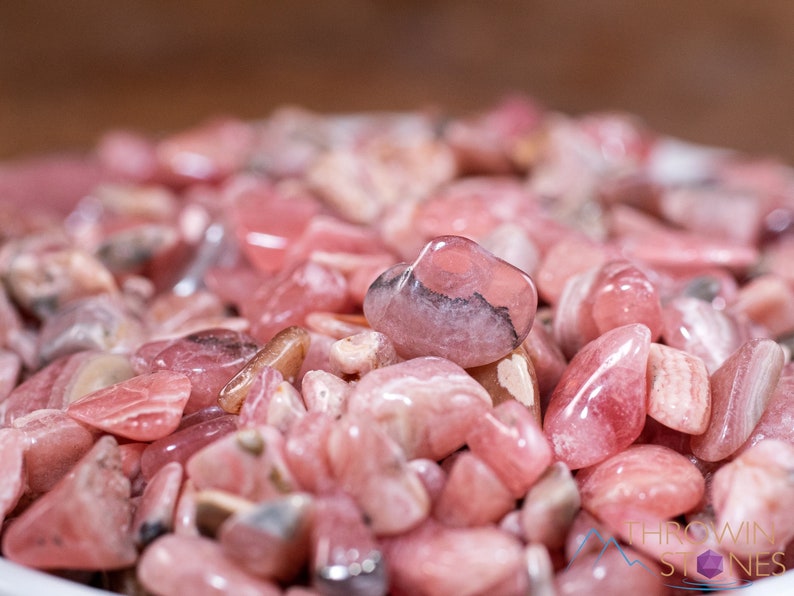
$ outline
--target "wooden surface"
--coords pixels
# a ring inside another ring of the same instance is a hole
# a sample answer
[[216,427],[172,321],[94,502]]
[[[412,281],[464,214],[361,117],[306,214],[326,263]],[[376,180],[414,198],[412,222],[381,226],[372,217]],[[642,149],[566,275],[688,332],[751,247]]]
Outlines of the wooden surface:
[[515,90],[534,95],[550,106],[571,113],[620,108],[638,114],[655,128],[690,139],[731,146],[758,153],[777,154],[794,164],[794,2],[787,0],[557,0],[514,1],[256,0],[138,0],[0,0],[0,158],[90,146],[108,127],[130,127],[154,134],[189,126],[218,112],[250,118],[266,115],[275,107],[289,102],[324,111],[413,108],[436,104],[458,113],[486,106],[504,93]]

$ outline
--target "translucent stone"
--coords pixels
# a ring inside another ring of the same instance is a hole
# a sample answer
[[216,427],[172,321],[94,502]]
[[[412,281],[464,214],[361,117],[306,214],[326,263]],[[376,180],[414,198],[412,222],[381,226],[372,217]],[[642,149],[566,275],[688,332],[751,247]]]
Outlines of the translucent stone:
[[724,459],[733,453],[746,441],[761,418],[771,398],[780,377],[785,360],[782,348],[772,340],[764,338],[747,341],[711,375],[712,413],[706,431],[700,435],[693,436],[691,443],[692,452],[702,460],[715,462]]
[[278,371],[284,379],[290,382],[295,381],[308,352],[311,340],[309,333],[303,328],[296,326],[289,326],[280,331],[250,358],[246,364],[223,385],[218,394],[218,402],[228,413],[239,413],[254,380],[258,373],[266,367],[270,367]]
[[408,358],[431,355],[447,358],[466,368],[490,363],[504,356],[521,344],[531,328],[537,305],[537,293],[533,282],[526,274],[490,254],[474,242],[460,236],[441,236],[428,243],[413,263],[396,265],[385,272],[371,285],[362,307],[370,325],[390,338],[401,356]]
[[491,399],[486,390],[457,365],[441,358],[425,356],[371,371],[355,385],[347,403],[347,412],[358,415],[363,414],[375,420],[402,448],[409,459],[425,457],[438,461],[464,445],[470,427],[482,414],[491,408]]
[[318,370],[306,372],[302,380],[301,387],[301,393],[308,411],[322,412],[334,418],[339,418],[345,410],[345,406],[352,389],[348,382],[329,372]]
[[531,544],[543,544],[549,549],[558,549],[564,546],[566,538],[576,515],[580,508],[581,500],[578,487],[570,471],[564,463],[555,461],[529,490],[523,502],[520,519],[523,537]]
[[349,298],[346,279],[338,271],[311,261],[307,261],[290,269],[286,269],[259,286],[252,295],[244,298],[241,302],[242,313],[251,321],[251,334],[261,342],[268,342],[281,330],[292,325],[304,325],[306,315],[316,311],[329,311],[344,312],[348,307]]
[[786,545],[794,538],[794,521],[787,506],[794,500],[794,446],[777,440],[769,439],[760,442],[720,468],[714,475],[711,486],[712,500],[718,528],[741,528],[744,523],[754,525],[750,532],[737,531],[738,540],[726,540],[726,548],[734,552],[752,555],[760,550],[771,553],[784,550]]
[[257,351],[259,347],[256,341],[248,334],[220,328],[202,330],[171,342],[153,358],[151,365],[151,371],[168,370],[185,374],[190,380],[192,387],[190,398],[185,408],[185,413],[189,414],[216,403],[220,391],[232,376],[236,374]]
[[162,596],[178,596],[182,594],[234,594],[238,596],[277,596],[282,593],[276,584],[250,575],[224,555],[222,547],[218,542],[200,536],[168,535],[157,540],[144,551],[137,569],[137,577],[145,589]]
[[72,417],[91,426],[118,436],[137,441],[153,441],[165,437],[173,432],[178,427],[182,414],[191,392],[191,384],[189,378],[181,373],[162,370],[148,374],[140,375],[86,395],[69,405],[66,411]]
[[229,415],[224,415],[211,418],[181,429],[168,436],[153,442],[145,449],[141,457],[141,467],[144,477],[149,479],[165,464],[173,461],[183,464],[196,452],[223,436],[237,430],[237,420],[235,416]]
[[332,472],[327,450],[328,438],[335,420],[323,412],[311,411],[297,422],[286,434],[285,453],[285,458],[299,486],[305,490],[314,494],[327,494],[338,490],[338,484]]
[[399,360],[396,354],[394,346],[386,335],[375,331],[367,330],[337,341],[332,345],[329,355],[331,371],[341,377],[349,376],[360,377],[374,369],[394,364]]
[[651,332],[642,324],[631,324],[609,331],[587,345],[572,359],[551,398],[544,420],[544,431],[552,445],[555,455],[573,470],[596,464],[630,445],[641,433],[646,415],[646,371]]
[[534,417],[524,406],[515,401],[509,401],[498,406],[478,418],[471,427],[465,439],[472,452],[482,459],[496,474],[515,498],[522,498],[551,462],[552,458],[551,447]]
[[118,445],[112,437],[105,436],[80,460],[73,470],[50,491],[31,504],[4,532],[2,544],[4,556],[13,561],[38,569],[76,569],[101,570],[123,568],[131,565],[138,559],[131,532],[132,511],[130,501],[130,484],[122,472]]
[[422,594],[430,596],[496,594],[507,596],[516,596],[526,594],[528,580],[525,569],[522,545],[517,539],[494,527],[462,528],[450,528],[430,520],[411,532],[383,541],[384,550],[391,574],[390,593],[399,596]]
[[705,491],[705,480],[695,465],[686,457],[668,448],[657,445],[635,445],[578,474],[577,479],[581,494],[582,507],[609,525],[615,531],[625,529],[626,522],[649,519],[665,520],[690,511],[700,503]]
[[28,490],[33,493],[42,493],[51,489],[93,446],[97,433],[69,416],[61,410],[42,409],[15,420],[13,426],[23,432],[27,440],[27,448],[25,454],[25,467]]
[[515,499],[510,491],[488,465],[471,452],[464,452],[455,459],[450,469],[445,483],[433,510],[433,516],[445,525],[456,527],[473,527],[495,523],[515,507]]
[[225,555],[254,575],[282,582],[288,582],[294,579],[306,563],[309,555],[311,524],[314,512],[314,503],[312,497],[303,493],[294,494],[265,501],[250,509],[234,514],[221,525],[217,536]]
[[379,535],[393,535],[407,531],[422,522],[430,514],[430,499],[416,473],[408,465],[404,454],[396,443],[379,427],[366,417],[348,414],[332,427],[328,436],[327,451],[330,467],[341,488],[353,497],[369,520],[372,531]]
[[744,445],[740,448],[739,452],[766,439],[777,439],[794,445],[794,365],[790,361],[784,367],[777,385],[767,405],[761,418]]
[[696,356],[662,344],[652,343],[649,350],[647,375],[648,381],[648,415],[671,429],[690,434],[700,434],[705,432],[711,416],[711,392],[708,372],[702,360]]
[[0,431],[0,474],[4,480],[0,487],[0,523],[4,520],[5,516],[13,510],[26,488],[25,456],[29,441],[25,434],[17,429],[3,427]]
[[315,516],[311,534],[310,581],[319,594],[327,596],[385,596],[390,589],[389,570],[370,527],[366,524],[360,511],[348,496],[341,494],[337,496],[317,499],[315,509]]
[[196,487],[201,490],[210,488],[229,492],[254,501],[275,497],[291,491],[295,488],[295,482],[284,460],[284,438],[275,428],[263,426],[256,428],[240,430],[221,438],[206,446],[192,455],[186,464],[186,471]]
[[693,298],[679,297],[666,304],[663,310],[664,327],[662,337],[667,345],[684,351],[701,358],[709,372],[713,373],[742,343],[742,333],[735,320],[723,311],[717,310],[709,303]]
[[183,474],[182,466],[176,462],[172,462],[162,467],[151,479],[146,486],[134,514],[132,524],[132,531],[135,542],[138,548],[143,548],[162,535],[173,532],[174,523],[174,514],[182,486]]
[[541,422],[541,407],[539,395],[538,382],[533,363],[523,346],[519,346],[508,355],[498,361],[485,365],[468,369],[467,372],[487,390],[492,399],[494,406],[512,400],[518,401],[530,411],[540,426]]

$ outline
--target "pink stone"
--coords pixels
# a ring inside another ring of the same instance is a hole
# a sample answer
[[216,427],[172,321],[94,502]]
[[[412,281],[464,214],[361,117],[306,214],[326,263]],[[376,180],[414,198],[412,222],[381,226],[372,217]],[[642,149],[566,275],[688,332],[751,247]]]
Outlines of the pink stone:
[[189,378],[181,373],[162,370],[148,374],[140,375],[86,395],[69,405],[66,411],[73,418],[91,426],[118,436],[137,441],[153,441],[171,434],[178,426],[191,391],[191,384]]
[[311,583],[320,594],[343,594],[353,596],[385,596],[389,589],[388,568],[371,528],[365,521],[361,512],[348,495],[342,493],[319,499],[315,502],[315,512],[311,535],[311,550],[310,573]]
[[708,373],[702,360],[696,356],[662,344],[652,343],[649,350],[647,375],[648,385],[648,415],[671,429],[690,434],[701,434],[706,430],[711,414],[711,393]]
[[141,463],[143,453],[149,445],[148,443],[132,442],[121,444],[119,448],[121,459],[122,470],[125,476],[130,480],[131,486],[131,495],[138,498],[142,493],[147,482],[143,475]]
[[544,420],[544,431],[552,445],[557,458],[567,463],[572,470],[600,462],[630,445],[641,433],[646,415],[646,371],[650,339],[649,329],[642,324],[632,324],[609,331],[583,348],[571,361],[551,398]]
[[504,596],[516,596],[526,594],[528,580],[525,569],[521,542],[495,527],[461,528],[449,528],[430,520],[410,532],[382,542],[391,574],[390,593],[399,596],[422,594],[429,596],[497,594]]
[[544,473],[527,493],[520,511],[520,525],[524,538],[531,544],[541,544],[551,549],[558,549],[563,547],[576,515],[580,509],[581,501],[578,487],[570,471],[563,462],[555,462]]
[[393,535],[407,531],[422,522],[430,513],[430,499],[417,474],[408,465],[404,454],[398,445],[379,427],[366,417],[349,414],[332,427],[328,437],[327,450],[330,467],[341,488],[353,497],[370,521],[373,532],[379,535]]
[[291,582],[306,563],[309,555],[311,526],[314,515],[314,501],[311,496],[301,493],[295,493],[287,496],[267,500],[250,509],[232,514],[220,527],[218,537],[225,555],[254,575],[283,582]]
[[173,531],[175,510],[182,486],[183,474],[182,466],[176,462],[172,462],[162,467],[151,479],[146,486],[134,514],[132,524],[132,531],[136,544],[139,548],[144,547],[162,535]]
[[424,486],[432,504],[436,503],[442,491],[447,478],[447,474],[441,466],[433,460],[422,458],[410,460],[407,465],[415,471]]
[[790,361],[784,367],[777,385],[767,405],[761,418],[748,439],[739,450],[740,452],[756,444],[765,439],[777,439],[794,445],[794,365]]
[[331,371],[341,377],[350,376],[356,377],[362,376],[374,369],[394,364],[399,360],[395,351],[394,346],[387,336],[381,333],[369,330],[339,340],[332,345],[329,356]]
[[544,410],[550,396],[560,379],[567,365],[567,361],[559,346],[555,342],[551,334],[537,317],[529,334],[522,345],[530,356],[537,378],[539,391]]
[[332,373],[320,370],[315,370],[305,373],[301,385],[301,393],[305,404],[308,411],[322,412],[334,418],[339,418],[345,410],[346,403],[352,390],[351,386],[345,381]]
[[192,455],[186,464],[186,472],[198,490],[211,489],[221,490],[253,501],[257,501],[281,495],[294,489],[296,484],[284,460],[284,439],[277,429],[266,426],[244,429],[228,435],[204,447]]
[[75,420],[60,410],[42,409],[15,420],[13,426],[23,432],[28,444],[25,456],[25,465],[28,489],[31,493],[42,493],[50,490],[91,448],[95,441],[97,432]]
[[427,357],[411,360],[371,371],[357,383],[348,399],[347,408],[349,413],[366,415],[378,423],[402,448],[409,459],[425,457],[435,460],[440,460],[462,446],[472,424],[491,407],[491,399],[486,390],[457,365],[441,358]]
[[266,424],[279,430],[280,432],[285,433],[301,419],[307,412],[300,393],[294,386],[286,381],[282,381],[277,387],[268,405],[265,421]]
[[137,578],[145,589],[162,596],[177,596],[183,594],[234,594],[238,596],[277,596],[282,593],[276,584],[250,575],[224,554],[221,545],[217,542],[200,536],[168,535],[157,540],[144,551],[137,569]]
[[515,401],[507,401],[481,416],[474,422],[467,435],[466,440],[472,452],[482,459],[493,471],[509,490],[514,498],[522,498],[533,484],[543,473],[552,460],[552,451],[548,441],[534,417],[524,406]]
[[329,435],[334,424],[334,419],[322,412],[310,411],[306,416],[297,421],[295,425],[287,432],[284,455],[288,465],[299,486],[311,493],[324,495],[338,490],[338,484],[332,473],[327,451],[327,444]]
[[239,413],[238,423],[241,428],[247,428],[267,423],[268,408],[278,387],[284,382],[283,375],[276,369],[270,366],[264,366],[264,368],[256,374],[251,384]]
[[220,328],[202,330],[170,343],[153,358],[151,365],[151,371],[166,370],[182,373],[189,378],[192,388],[190,397],[184,412],[189,414],[216,403],[219,392],[225,385],[246,363],[257,351],[259,347],[255,339],[248,334]]
[[[717,528],[731,527],[739,536],[739,540],[726,540],[725,547],[732,552],[750,554],[763,550],[771,553],[782,550],[794,537],[794,521],[786,504],[791,503],[794,498],[794,482],[791,477],[794,466],[794,446],[780,441],[769,439],[760,442],[743,453],[734,460],[726,464],[715,473],[711,487],[712,500],[717,519]],[[751,524],[754,528],[749,532],[735,531],[743,525]]]
[[709,303],[695,298],[679,297],[664,306],[663,313],[664,327],[662,336],[666,344],[699,357],[703,360],[710,373],[714,372],[742,343],[742,332],[735,320],[728,314],[715,308]]
[[735,302],[730,307],[730,311],[747,316],[753,322],[763,326],[771,336],[776,337],[794,332],[794,283],[776,275],[767,274],[751,279],[739,289]]
[[692,452],[701,459],[714,462],[724,459],[733,453],[746,441],[761,418],[771,398],[780,377],[785,360],[782,348],[771,339],[760,338],[746,342],[735,352],[713,373],[711,378],[712,412],[710,421],[705,432],[692,438],[691,444]]
[[541,256],[539,249],[523,227],[515,223],[502,223],[479,241],[481,246],[499,258],[507,262],[528,274],[533,275],[539,267]]
[[307,261],[293,268],[283,270],[276,276],[261,285],[252,296],[245,297],[240,305],[243,313],[251,322],[251,334],[260,342],[267,342],[283,329],[292,325],[303,325],[306,317],[310,312],[321,311],[344,312],[348,307],[349,300],[346,279],[337,271],[311,261]]
[[688,458],[668,448],[656,445],[635,445],[580,473],[576,477],[581,493],[582,507],[609,525],[614,530],[625,529],[626,521],[635,521],[641,519],[669,519],[693,509],[700,503],[705,491],[705,481],[700,472]]
[[369,326],[364,316],[359,314],[341,314],[330,312],[314,312],[307,315],[306,320],[307,329],[317,334],[322,334],[337,340],[365,331],[369,330]]
[[433,510],[433,516],[445,525],[456,527],[473,527],[495,523],[515,507],[515,499],[510,491],[488,465],[471,452],[465,452],[456,458],[450,469],[449,474]]
[[[154,339],[176,339],[200,331],[200,329],[188,330],[193,324],[215,318],[221,318],[225,313],[225,305],[217,295],[205,290],[198,290],[188,295],[181,295],[172,291],[159,294],[149,302],[144,313],[144,321],[154,335],[145,345],[138,348],[138,353],[145,356],[149,348],[154,348]],[[148,358],[149,362],[154,359],[158,353],[152,353]],[[163,342],[161,350],[169,344]],[[204,329],[212,327],[204,325]]]
[[220,415],[197,423],[179,430],[170,435],[151,443],[144,451],[141,457],[141,468],[145,478],[149,479],[166,463],[173,461],[185,464],[192,455],[207,445],[229,433],[237,430],[237,417],[232,415]]
[[541,263],[535,278],[538,285],[538,292],[543,300],[552,305],[556,305],[562,295],[566,283],[573,276],[602,265],[609,259],[609,251],[604,247],[589,239],[576,236],[570,236],[562,239],[553,245],[547,253]]
[[13,510],[26,488],[25,454],[29,442],[24,433],[16,429],[3,427],[0,431],[0,475],[3,479],[0,489],[0,523],[4,520],[5,516]]
[[99,570],[122,568],[132,565],[138,559],[131,533],[130,483],[122,472],[118,445],[112,437],[104,436],[78,463],[73,470],[50,491],[37,500],[10,524],[3,537],[3,553],[9,560],[40,569],[76,569]]
[[406,358],[431,355],[447,358],[464,367],[476,366],[495,361],[520,345],[531,329],[537,305],[537,293],[533,282],[526,274],[489,253],[472,241],[458,236],[441,236],[428,243],[413,263],[396,265],[382,274],[370,287],[363,305],[364,312],[371,326],[389,337],[400,355]]

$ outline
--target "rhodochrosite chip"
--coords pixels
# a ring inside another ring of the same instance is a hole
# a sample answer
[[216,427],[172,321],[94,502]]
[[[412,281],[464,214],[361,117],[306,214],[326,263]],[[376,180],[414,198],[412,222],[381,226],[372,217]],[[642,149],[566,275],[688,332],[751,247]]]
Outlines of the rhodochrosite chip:
[[440,356],[453,361],[465,368],[486,364],[501,358],[520,345],[530,331],[537,306],[537,291],[531,279],[519,269],[496,257],[471,240],[457,236],[441,236],[427,244],[412,264],[398,264],[384,272],[369,288],[364,301],[364,313],[371,326],[389,337],[400,354],[407,358],[422,356]]
[[2,548],[4,556],[15,562],[41,569],[70,569],[103,570],[127,567],[135,562],[137,555],[131,532],[132,510],[130,500],[130,481],[123,475],[118,445],[113,437],[105,436],[98,441],[92,449],[61,482],[35,502],[11,523],[3,537]]
[[552,445],[557,457],[574,469],[596,464],[631,444],[641,433],[646,415],[646,369],[651,338],[649,329],[641,324],[631,324],[609,331],[587,345],[573,358],[552,395],[544,422],[544,430]]

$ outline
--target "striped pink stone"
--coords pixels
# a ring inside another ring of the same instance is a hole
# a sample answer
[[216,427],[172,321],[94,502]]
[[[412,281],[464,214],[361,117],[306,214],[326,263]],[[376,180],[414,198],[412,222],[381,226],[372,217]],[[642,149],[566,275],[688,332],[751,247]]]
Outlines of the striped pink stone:
[[168,436],[178,427],[182,414],[191,392],[191,381],[182,373],[164,370],[137,376],[89,394],[74,402],[67,409],[67,413],[73,418],[91,426],[121,437],[137,441],[153,441]]

